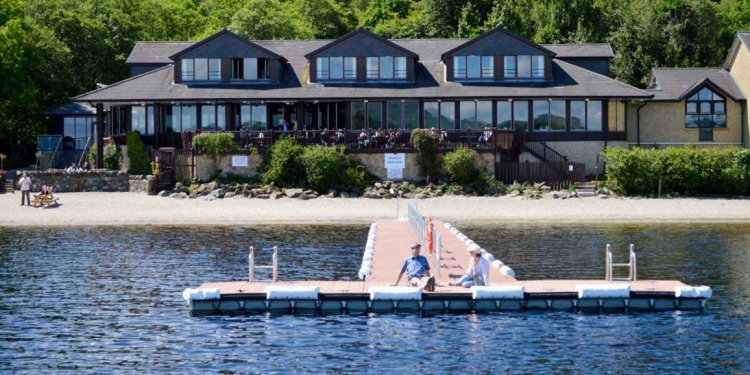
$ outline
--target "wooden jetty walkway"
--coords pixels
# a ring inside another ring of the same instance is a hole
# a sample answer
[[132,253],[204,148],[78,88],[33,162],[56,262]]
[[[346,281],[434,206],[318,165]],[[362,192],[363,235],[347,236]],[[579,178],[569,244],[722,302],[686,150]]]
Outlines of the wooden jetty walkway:
[[[194,313],[239,312],[281,312],[354,313],[404,311],[477,311],[549,309],[592,311],[615,310],[650,310],[703,309],[712,291],[707,287],[692,287],[675,280],[636,280],[635,255],[631,250],[631,275],[626,281],[612,277],[612,267],[607,273],[608,280],[517,280],[507,265],[501,272],[499,259],[490,267],[489,286],[469,288],[447,285],[464,274],[469,263],[468,243],[474,243],[451,226],[438,220],[433,221],[433,238],[437,239],[438,255],[428,253],[423,245],[423,253],[430,261],[432,273],[436,278],[436,289],[430,292],[407,286],[404,278],[396,288],[391,286],[396,280],[404,259],[410,255],[410,243],[426,241],[420,234],[421,228],[410,215],[409,219],[380,220],[373,225],[363,259],[364,280],[352,281],[260,281],[250,280],[204,283],[198,289],[187,289],[183,295]],[[610,257],[606,265],[623,267],[629,264],[613,264]],[[488,260],[494,260],[491,255],[485,254]],[[427,222],[420,217],[422,225]]]

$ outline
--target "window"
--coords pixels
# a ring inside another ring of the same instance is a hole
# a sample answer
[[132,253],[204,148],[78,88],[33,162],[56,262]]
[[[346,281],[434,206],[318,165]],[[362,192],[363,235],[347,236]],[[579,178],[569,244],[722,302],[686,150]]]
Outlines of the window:
[[[64,117],[63,121],[64,125],[63,132],[63,136],[64,140],[73,140],[76,150],[81,150],[86,147],[86,143],[88,142],[88,138],[94,136],[93,127],[95,120],[93,117],[85,116],[79,116],[77,117]],[[70,148],[66,142],[62,145],[66,149]]]
[[248,80],[256,80],[260,78],[258,74],[258,59],[254,58],[243,58],[244,71],[244,75],[239,79]]
[[417,101],[387,101],[387,127],[393,129],[413,129],[419,127],[418,117],[419,105]]
[[454,79],[467,79],[494,78],[494,56],[481,56],[471,55],[469,56],[454,56]]
[[318,57],[316,67],[316,75],[317,79],[325,80],[330,79],[329,58],[325,57]]
[[589,100],[591,101],[570,101],[570,112],[569,117],[571,129],[573,131],[602,131],[603,127],[603,122],[602,101]]
[[383,127],[382,108],[382,102],[368,102],[367,105],[367,127],[371,129],[378,129]]
[[492,120],[492,101],[477,101],[476,105],[477,127],[481,129],[485,127],[493,127]]
[[704,88],[686,100],[686,128],[726,128],[727,124],[725,99],[708,88]]
[[566,131],[566,102],[563,100],[551,100],[550,103],[550,129],[553,131]]
[[[365,118],[364,114],[365,110],[365,102],[351,102],[351,129],[365,129]],[[369,63],[369,57],[368,60]]]
[[423,107],[423,126],[425,129],[434,128],[439,128],[439,102],[424,102]]
[[232,73],[231,80],[265,80],[269,79],[269,71],[267,68],[269,65],[268,59],[262,58],[236,58],[232,60]]
[[529,101],[513,101],[513,121],[515,129],[521,130],[524,129],[528,129],[529,125]]
[[357,77],[357,67],[356,69],[357,62],[356,57],[345,57],[344,60],[344,79],[356,79]]
[[194,71],[193,60],[191,59],[182,59],[181,64],[181,79],[184,81],[192,81],[194,78]]
[[380,79],[379,72],[379,57],[367,57],[366,62],[366,79]]
[[188,105],[185,104],[181,105],[175,105],[167,106],[165,113],[166,130],[173,132],[186,132],[195,131],[197,126],[197,109],[195,105]]
[[146,133],[147,126],[146,125],[146,108],[142,106],[131,106],[131,131],[138,131],[142,135]]
[[219,59],[209,59],[209,64],[208,79],[211,80],[221,80],[221,60]]
[[238,80],[243,79],[244,75],[244,68],[243,59],[235,58],[236,59],[232,59],[232,74],[231,79],[236,80]]
[[195,105],[181,105],[181,132],[188,132],[195,131],[197,127],[197,110]]
[[544,131],[549,130],[549,101],[545,100],[533,100],[533,131]]
[[494,56],[481,56],[481,78],[494,78]]
[[394,78],[397,79],[406,79],[407,77],[406,57],[395,57],[394,60]]
[[329,66],[331,71],[330,74],[330,79],[339,80],[343,79],[343,57],[331,57]]
[[394,72],[393,70],[394,66],[393,61],[393,57],[389,56],[381,56],[380,59],[380,79],[394,79]]
[[507,79],[515,79],[516,77],[517,72],[516,61],[516,56],[505,56],[504,59],[504,77]]
[[265,104],[253,103],[255,104],[246,104],[236,107],[235,114],[235,125],[236,127],[248,130],[264,130],[268,128],[267,123],[267,109]]
[[445,129],[455,129],[456,126],[455,121],[455,102],[440,102],[440,128]]
[[538,55],[532,56],[532,78],[537,79],[543,79],[545,76],[545,61],[544,56]]
[[204,81],[208,79],[208,59],[202,58],[194,59],[194,67],[195,71],[194,76],[194,80],[199,81]]
[[151,135],[155,134],[155,127],[156,125],[154,121],[154,107],[152,106],[147,106],[146,109],[146,116],[147,126],[145,134],[147,135]]
[[226,129],[225,116],[225,107],[222,105],[201,105],[201,129],[208,131],[222,131]]
[[517,56],[518,69],[517,78],[526,79],[531,78],[531,56],[525,55]]
[[126,133],[125,123],[126,107],[116,106],[118,107],[112,107],[111,111],[112,131],[111,135],[122,135]]
[[460,121],[459,121],[461,129],[476,129],[476,107],[474,101],[461,101],[459,106],[460,110]]
[[497,120],[496,124],[498,129],[512,129],[512,102],[504,101],[498,101],[496,105],[497,109]]

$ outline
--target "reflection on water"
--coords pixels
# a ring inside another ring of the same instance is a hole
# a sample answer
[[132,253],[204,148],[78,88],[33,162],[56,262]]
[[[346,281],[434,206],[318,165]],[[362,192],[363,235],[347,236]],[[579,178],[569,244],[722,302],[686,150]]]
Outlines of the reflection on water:
[[0,229],[0,372],[189,372],[383,372],[419,368],[424,372],[498,372],[505,371],[612,372],[749,372],[750,364],[750,225],[523,225],[460,226],[465,233],[514,268],[519,278],[604,278],[604,244],[613,243],[616,255],[626,256],[629,242],[637,245],[640,278],[682,279],[692,284],[711,284],[715,295],[707,312],[592,315],[563,312],[482,314],[445,314],[429,317],[393,314],[365,316],[190,316],[180,296],[182,289],[211,280],[241,279],[247,276],[247,246],[261,247],[258,263],[270,263],[270,246],[280,245],[280,279],[355,279],[368,228],[364,226],[206,227],[184,228],[96,228]]

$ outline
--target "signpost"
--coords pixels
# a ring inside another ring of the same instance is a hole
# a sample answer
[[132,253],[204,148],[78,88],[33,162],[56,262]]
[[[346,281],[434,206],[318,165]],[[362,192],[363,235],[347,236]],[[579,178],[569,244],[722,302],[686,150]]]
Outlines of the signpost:
[[246,155],[232,155],[232,167],[248,167],[248,156]]

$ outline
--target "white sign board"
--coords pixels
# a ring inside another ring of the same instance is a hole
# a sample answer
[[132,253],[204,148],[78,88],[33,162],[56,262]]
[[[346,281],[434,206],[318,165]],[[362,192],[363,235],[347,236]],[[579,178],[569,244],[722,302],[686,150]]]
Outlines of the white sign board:
[[384,165],[386,169],[405,169],[405,153],[397,153],[393,154],[385,153],[384,156]]
[[387,179],[392,180],[402,180],[403,178],[403,169],[401,168],[388,168],[387,171]]
[[232,167],[248,167],[248,156],[244,155],[232,155]]

